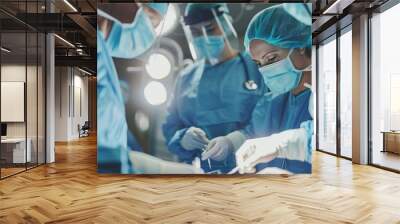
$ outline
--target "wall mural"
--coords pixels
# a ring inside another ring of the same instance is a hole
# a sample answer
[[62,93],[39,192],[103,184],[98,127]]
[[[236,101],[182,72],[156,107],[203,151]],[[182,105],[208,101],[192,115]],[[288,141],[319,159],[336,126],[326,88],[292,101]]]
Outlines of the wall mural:
[[98,173],[150,174],[288,174],[311,173],[311,162],[313,126],[313,95],[311,91],[311,4],[295,3],[277,4],[254,3],[98,3],[97,32],[97,65]]

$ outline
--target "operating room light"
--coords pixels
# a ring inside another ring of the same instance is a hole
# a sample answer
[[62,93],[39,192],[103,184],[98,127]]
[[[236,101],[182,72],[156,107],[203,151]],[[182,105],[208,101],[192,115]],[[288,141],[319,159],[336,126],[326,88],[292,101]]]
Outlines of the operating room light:
[[170,4],[168,8],[167,12],[164,18],[155,30],[157,35],[165,35],[172,31],[175,27],[176,26],[178,17],[179,17],[178,12],[178,11],[174,5]]
[[147,115],[140,111],[137,111],[134,116],[136,124],[140,131],[144,132],[148,130],[149,128],[149,117]]
[[147,63],[145,67],[146,71],[152,78],[157,79],[162,79],[166,77],[170,74],[172,66],[170,61],[169,60],[165,55],[159,53],[155,53],[150,55]]
[[167,99],[167,91],[165,87],[162,83],[155,81],[150,81],[144,89],[144,96],[148,103],[152,105],[159,105],[164,103]]

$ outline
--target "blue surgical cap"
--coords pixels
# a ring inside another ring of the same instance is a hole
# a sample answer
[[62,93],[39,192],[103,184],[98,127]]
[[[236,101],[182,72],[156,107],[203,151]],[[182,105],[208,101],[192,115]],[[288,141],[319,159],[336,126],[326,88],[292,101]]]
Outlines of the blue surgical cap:
[[296,4],[286,3],[281,6],[290,14],[290,15],[307,25],[311,25],[312,23],[311,17],[312,11],[312,3],[307,3],[301,4],[304,6],[302,7],[298,5],[300,4]]
[[168,8],[168,3],[146,3],[146,7],[147,6],[155,10],[156,11],[163,17],[166,15]]
[[[250,42],[255,39],[262,40],[271,45],[282,48],[307,48],[311,47],[312,41],[311,26],[300,21],[291,15],[285,8],[283,4],[281,4],[263,10],[254,16],[250,22],[245,35],[244,44],[247,50],[249,49]],[[289,3],[295,6],[304,8],[304,3]],[[309,20],[311,20],[311,15],[309,15]]]

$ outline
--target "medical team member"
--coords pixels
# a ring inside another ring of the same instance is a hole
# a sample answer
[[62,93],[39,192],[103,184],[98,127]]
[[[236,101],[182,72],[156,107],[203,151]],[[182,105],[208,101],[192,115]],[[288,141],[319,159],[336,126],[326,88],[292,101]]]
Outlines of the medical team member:
[[[156,40],[155,28],[160,23],[162,18],[166,13],[168,5],[167,3],[149,3],[145,4],[119,4],[104,6],[105,11],[98,9],[97,48],[97,69],[98,73],[97,80],[98,124],[98,172],[104,173],[196,173],[201,171],[185,164],[178,164],[161,160],[141,152],[129,152],[127,138],[129,134],[125,114],[125,108],[124,99],[117,73],[112,57],[131,59],[136,57],[147,51],[153,44]],[[113,12],[118,18],[112,16],[106,11]]]
[[[134,58],[145,52],[154,42],[156,38],[154,27],[161,21],[161,17],[166,11],[167,5],[143,5],[131,4],[117,5],[104,6],[104,11],[99,9],[98,10],[97,47],[98,74],[97,85],[98,117],[99,123],[98,138],[98,156],[99,172],[126,173],[132,172],[129,160],[127,143],[128,131],[125,113],[124,97],[121,90],[120,83],[112,57],[127,58]],[[107,11],[118,11],[118,18],[111,16]]]
[[[258,13],[251,21],[247,29],[244,42],[246,48],[253,59],[258,65],[268,90],[258,103],[252,114],[251,122],[246,128],[212,140],[215,142],[202,157],[206,159],[225,148],[235,151],[247,138],[258,138],[268,136],[256,147],[252,146],[246,147],[236,153],[238,164],[246,167],[241,167],[240,172],[255,172],[267,167],[278,167],[294,173],[311,173],[311,141],[313,122],[311,106],[312,94],[310,89],[311,77],[311,25],[311,14],[309,5],[291,3],[289,9],[286,4],[270,7]],[[290,13],[299,11],[303,13],[301,19]]]
[[[196,62],[191,66],[187,67],[178,75],[173,95],[168,107],[168,115],[162,128],[169,150],[178,156],[180,160],[189,163],[201,154],[211,139],[228,134],[233,131],[244,127],[248,122],[252,111],[256,103],[263,93],[264,87],[261,76],[256,65],[248,55],[238,52],[233,45],[237,40],[236,33],[232,25],[227,5],[223,3],[190,3],[186,7],[183,19],[183,27],[192,55]],[[207,161],[202,161],[201,166],[205,172],[217,172],[226,173],[235,166],[234,154],[228,150],[210,157]]]

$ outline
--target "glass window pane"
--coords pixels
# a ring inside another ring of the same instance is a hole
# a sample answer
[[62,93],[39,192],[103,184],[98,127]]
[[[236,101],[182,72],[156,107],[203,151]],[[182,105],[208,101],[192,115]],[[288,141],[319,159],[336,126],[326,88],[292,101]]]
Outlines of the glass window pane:
[[[0,107],[1,114],[7,114],[1,118],[2,130],[2,140],[0,146],[0,168],[1,178],[8,176],[35,166],[39,163],[44,163],[45,159],[45,78],[44,72],[45,56],[45,35],[32,28],[27,27],[25,24],[11,17],[7,14],[0,12],[0,19],[7,22],[0,23],[0,44],[2,48],[0,64],[1,70],[1,83],[2,103]],[[0,7],[12,14],[24,17],[24,13],[43,13],[45,10],[45,0],[38,1],[0,1]],[[5,107],[6,102],[3,97],[9,101]],[[33,15],[32,19],[39,18]],[[21,109],[14,109],[18,107]]]
[[322,45],[318,49],[318,145],[319,149],[327,152],[336,153],[336,40],[334,39]]
[[352,156],[352,34],[351,30],[342,35],[340,38],[340,115],[341,125],[340,123],[341,131],[341,145],[340,149],[343,156],[351,158]]
[[28,52],[27,70],[27,79],[26,83],[27,89],[26,101],[27,107],[26,106],[27,114],[27,141],[29,145],[31,153],[30,154],[30,159],[27,165],[28,168],[33,167],[37,165],[38,156],[37,151],[37,134],[38,130],[37,119],[38,112],[37,114],[38,92],[37,84],[38,78],[38,69],[37,65],[38,61],[38,57],[37,55],[38,51],[37,46],[38,37],[36,32],[28,32],[27,35],[27,44]]
[[400,33],[392,27],[398,27],[398,21],[400,21],[400,3],[392,8],[380,14],[374,15],[371,20],[372,30],[372,47],[371,51],[372,63],[371,86],[372,90],[371,103],[371,119],[372,123],[371,127],[372,139],[372,163],[393,169],[400,170],[400,107],[399,103],[400,89],[400,64],[398,58],[398,53],[400,49],[398,42],[400,38]]
[[45,163],[45,80],[46,82],[45,75],[45,56],[46,58],[45,49],[45,34],[40,33],[38,37],[39,38],[38,47],[38,57],[39,61],[38,66],[38,164],[42,164]]
[[[25,102],[26,82],[26,32],[2,32],[1,37],[1,43],[2,47],[7,49],[7,51],[1,50],[1,65],[1,122],[5,130],[1,141],[2,177],[8,176],[25,170],[26,160],[30,161],[30,148],[26,141],[26,129],[25,110],[26,106]],[[27,144],[28,146],[28,152],[26,149]]]

